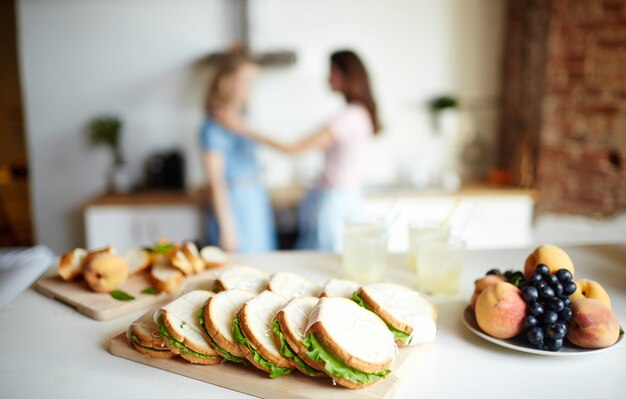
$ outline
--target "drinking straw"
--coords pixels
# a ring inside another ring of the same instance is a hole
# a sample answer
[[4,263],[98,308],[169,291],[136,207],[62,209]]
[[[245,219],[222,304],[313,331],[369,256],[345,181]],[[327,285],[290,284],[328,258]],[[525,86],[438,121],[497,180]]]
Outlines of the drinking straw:
[[474,203],[463,223],[457,234],[457,237],[462,238],[465,230],[469,223],[474,217],[476,213],[477,207],[478,209],[478,204]]
[[450,222],[452,218],[456,212],[461,202],[461,197],[457,197],[452,207],[448,213],[446,217],[439,226],[439,230],[444,230]]
[[389,207],[386,213],[384,218],[385,222],[383,230],[378,238],[382,239],[386,238],[390,232],[391,228],[393,227],[400,217],[401,213],[399,203],[399,199],[396,197],[392,202]]

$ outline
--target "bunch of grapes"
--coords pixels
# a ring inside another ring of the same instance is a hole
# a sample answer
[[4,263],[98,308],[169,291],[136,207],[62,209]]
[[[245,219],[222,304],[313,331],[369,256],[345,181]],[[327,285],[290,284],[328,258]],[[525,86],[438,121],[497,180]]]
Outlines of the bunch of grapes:
[[561,269],[552,275],[548,266],[540,263],[533,274],[519,284],[522,296],[528,307],[527,315],[524,321],[524,335],[530,345],[537,349],[556,351],[561,349],[568,331],[567,325],[572,316],[570,295],[576,291],[576,285],[572,280],[572,275],[567,269]]

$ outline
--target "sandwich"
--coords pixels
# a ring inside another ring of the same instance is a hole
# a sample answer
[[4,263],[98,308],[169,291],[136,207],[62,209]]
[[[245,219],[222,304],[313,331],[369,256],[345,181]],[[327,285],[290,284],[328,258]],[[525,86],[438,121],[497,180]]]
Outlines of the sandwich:
[[192,265],[195,273],[199,273],[205,270],[206,266],[205,263],[200,256],[198,249],[195,243],[191,242],[184,242],[181,248],[183,253]]
[[86,256],[87,256],[87,251],[81,248],[77,248],[62,255],[58,265],[58,272],[62,279],[66,281],[74,280],[83,275]]
[[281,354],[280,349],[271,333],[272,323],[276,314],[285,304],[287,300],[283,297],[270,291],[264,291],[247,302],[246,302],[233,321],[233,335],[235,340],[239,345],[246,358],[252,365],[268,374],[270,378],[276,378],[291,372],[291,366],[288,358]]
[[267,273],[253,267],[245,265],[235,265],[226,269],[220,273],[215,282],[214,291],[218,292],[220,291],[232,289],[239,289],[256,294],[260,293],[267,288],[269,277]]
[[339,279],[333,278],[326,283],[320,296],[323,297],[343,297],[349,299],[351,299],[354,293],[358,290],[359,286],[357,283],[350,280]]
[[297,369],[304,374],[313,377],[326,377],[324,373],[309,366],[298,354],[305,353],[306,349],[302,343],[306,326],[308,322],[310,314],[318,303],[319,298],[307,296],[308,297],[294,297],[278,312],[272,327],[276,342],[280,349],[280,353],[287,358],[291,366]]
[[269,290],[282,296],[289,299],[293,297],[306,296],[319,296],[321,289],[317,284],[303,277],[293,273],[287,272],[279,272],[272,275],[267,286]]
[[436,320],[437,314],[435,306],[416,291],[401,285],[389,283],[374,283],[362,287],[354,293],[353,300],[361,306],[377,314],[386,324],[394,336],[397,346],[417,345],[433,341],[437,332]]
[[390,373],[389,367],[395,358],[396,348],[393,335],[382,320],[375,314],[359,306],[349,299],[338,297],[331,298],[325,297],[321,298],[309,317],[304,338],[301,342],[307,350],[299,356],[312,367],[324,372],[337,383],[348,388],[361,388],[371,385],[384,378]]
[[168,254],[172,266],[176,268],[180,271],[186,276],[195,274],[195,270],[194,265],[190,259],[186,256],[183,246],[177,246],[170,250]]
[[129,265],[129,272],[131,275],[138,274],[148,269],[151,265],[151,258],[149,253],[144,248],[136,247],[138,248],[133,248],[124,253],[124,257],[127,261]]
[[154,321],[153,312],[148,312],[140,318],[134,321],[129,327],[127,334],[129,341],[136,350],[153,358],[166,359],[171,358],[176,356],[176,354],[170,351],[163,340],[160,336],[158,325]]
[[198,315],[200,318],[200,323],[203,327],[207,338],[217,352],[225,359],[232,362],[248,364],[245,358],[245,353],[233,337],[233,321],[246,302],[250,301],[255,295],[246,291],[235,289],[223,291],[209,298],[206,305],[201,310]]
[[204,263],[206,268],[212,268],[221,267],[227,265],[229,261],[229,258],[227,254],[219,248],[214,246],[206,246],[201,249],[199,256]]
[[184,276],[177,268],[173,267],[167,257],[157,253],[154,257],[154,263],[150,271],[150,275],[149,279],[151,283],[156,289],[170,293],[176,291],[181,286]]
[[203,336],[203,327],[199,324],[198,312],[210,297],[215,294],[209,291],[197,290],[188,293],[161,308],[157,314],[157,320],[161,337],[169,349],[191,363],[208,365],[220,363],[222,358]]

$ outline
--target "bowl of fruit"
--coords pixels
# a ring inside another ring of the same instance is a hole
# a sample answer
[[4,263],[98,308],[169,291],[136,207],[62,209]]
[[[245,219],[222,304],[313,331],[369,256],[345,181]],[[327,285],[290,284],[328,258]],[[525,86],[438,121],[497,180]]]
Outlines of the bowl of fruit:
[[599,283],[588,279],[575,279],[573,262],[564,250],[553,245],[545,244],[535,249],[527,258],[523,270],[510,270],[503,272],[498,269],[492,269],[475,282],[475,289],[463,316],[464,323],[469,330],[484,339],[501,346],[520,351],[543,355],[569,356],[595,353],[615,347],[622,339],[624,334],[613,311],[609,295]]

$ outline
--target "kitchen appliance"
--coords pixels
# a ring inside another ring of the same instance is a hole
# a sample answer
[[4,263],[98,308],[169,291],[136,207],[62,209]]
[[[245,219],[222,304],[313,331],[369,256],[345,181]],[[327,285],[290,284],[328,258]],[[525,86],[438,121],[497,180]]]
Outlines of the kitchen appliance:
[[146,161],[145,168],[145,184],[147,188],[174,189],[184,189],[185,185],[184,166],[184,157],[180,151],[174,150],[167,152],[159,153],[151,155]]

